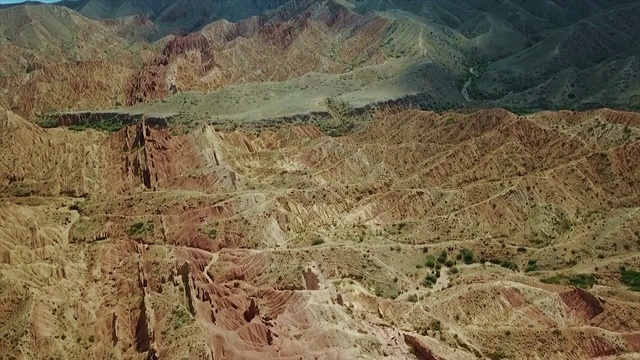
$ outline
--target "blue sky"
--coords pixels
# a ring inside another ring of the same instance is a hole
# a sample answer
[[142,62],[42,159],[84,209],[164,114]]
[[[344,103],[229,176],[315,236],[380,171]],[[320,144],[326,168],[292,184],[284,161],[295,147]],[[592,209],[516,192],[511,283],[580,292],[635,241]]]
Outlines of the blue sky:
[[[0,4],[4,4],[21,3],[27,1],[25,0],[0,0]],[[38,1],[46,3],[52,3],[57,1],[59,0],[38,0]]]

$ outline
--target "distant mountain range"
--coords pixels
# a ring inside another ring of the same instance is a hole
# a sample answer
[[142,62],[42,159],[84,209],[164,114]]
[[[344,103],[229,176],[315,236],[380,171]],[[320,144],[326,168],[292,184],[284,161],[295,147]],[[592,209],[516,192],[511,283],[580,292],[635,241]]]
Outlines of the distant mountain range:
[[[287,93],[287,82],[307,75],[319,82],[318,76],[343,74],[344,87],[322,92],[318,96],[336,98],[353,107],[384,101],[396,101],[423,108],[439,110],[498,106],[521,112],[549,109],[610,107],[635,110],[640,104],[640,17],[640,1],[582,0],[578,1],[480,0],[385,1],[255,0],[227,1],[80,0],[57,3],[66,6],[13,6],[0,11],[0,56],[7,65],[0,69],[0,103],[26,117],[59,110],[111,108],[145,102],[188,91],[219,91],[234,84],[278,83],[278,93]],[[42,97],[39,92],[53,85],[61,91],[54,99]],[[297,110],[314,110],[309,104]]]

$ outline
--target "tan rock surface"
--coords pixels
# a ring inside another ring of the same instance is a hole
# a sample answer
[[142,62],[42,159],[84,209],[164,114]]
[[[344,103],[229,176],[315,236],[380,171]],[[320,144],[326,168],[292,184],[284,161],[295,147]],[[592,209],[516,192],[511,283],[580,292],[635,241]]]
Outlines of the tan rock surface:
[[[206,125],[181,136],[140,123],[110,134],[90,130],[42,129],[4,109],[0,115],[0,354],[6,358],[275,359],[471,359],[481,357],[568,359],[629,356],[640,352],[640,298],[619,282],[619,266],[640,267],[639,248],[640,116],[610,110],[544,113],[523,117],[501,110],[486,110],[468,115],[387,109],[376,113],[372,124],[353,134],[331,138],[314,126],[292,126],[257,134],[245,129],[221,133]],[[442,257],[442,251],[455,263],[437,286],[427,286],[429,256]],[[595,285],[585,290],[539,280],[576,274],[593,274]],[[462,249],[472,250],[475,259],[471,265],[456,257]],[[525,272],[533,259],[537,268]]]

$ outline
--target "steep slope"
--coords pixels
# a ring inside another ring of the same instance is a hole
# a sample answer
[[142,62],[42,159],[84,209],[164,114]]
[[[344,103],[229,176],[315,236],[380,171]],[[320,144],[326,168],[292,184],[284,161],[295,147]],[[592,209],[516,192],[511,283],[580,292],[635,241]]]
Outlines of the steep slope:
[[287,0],[244,0],[240,2],[236,1],[222,0],[207,1],[191,0],[165,1],[137,0],[84,0],[77,4],[69,3],[70,6],[85,16],[94,19],[108,19],[139,15],[143,15],[160,26],[164,34],[173,32],[184,33],[193,32],[214,21],[221,19],[235,22],[253,16],[258,15],[284,4]]
[[520,53],[511,56],[490,65],[485,73],[479,80],[479,90],[491,96],[499,97],[510,92],[519,92],[546,81],[555,74],[564,70],[571,69],[578,71],[583,70],[591,70],[605,62],[609,62],[639,55],[633,48],[638,46],[637,40],[640,36],[640,22],[634,14],[640,10],[640,2],[626,6],[619,6],[612,10],[594,15],[556,32],[535,46]]
[[296,358],[361,359],[426,357],[470,359],[484,357],[583,359],[601,356],[631,356],[640,352],[638,297],[619,282],[621,268],[639,270],[640,176],[637,167],[640,144],[640,116],[608,110],[585,112],[551,112],[522,117],[499,109],[464,115],[388,109],[372,114],[372,124],[349,136],[331,138],[314,126],[288,126],[256,135],[250,128],[218,133],[209,125],[178,136],[148,124],[132,125],[110,135],[91,130],[39,129],[7,110],[0,113],[0,197],[0,279],[2,347],[7,356],[38,358],[65,354],[77,358]]
[[[579,2],[537,1],[436,0],[427,2],[302,0],[235,3],[178,1],[162,2],[137,0],[115,1],[88,0],[64,3],[102,21],[92,21],[72,11],[46,5],[13,7],[0,11],[3,21],[0,58],[9,65],[0,70],[0,103],[31,120],[48,112],[110,108],[163,99],[175,93],[187,93],[180,105],[171,100],[158,106],[173,115],[202,95],[188,92],[217,92],[210,97],[236,96],[227,100],[231,107],[248,102],[239,94],[263,91],[265,87],[274,87],[260,98],[248,101],[249,108],[233,109],[233,117],[253,118],[328,110],[322,103],[337,99],[354,108],[395,100],[414,107],[440,110],[502,106],[520,112],[545,109],[611,107],[637,109],[640,91],[633,79],[638,73],[638,1],[583,0]],[[208,109],[198,117],[210,122],[225,111]],[[314,92],[314,85],[325,83],[334,86]],[[296,104],[286,111],[276,111],[283,103]],[[54,98],[41,95],[52,90]],[[245,90],[237,92],[235,86],[245,86]]]
[[[193,90],[208,91],[239,83],[251,83],[274,82],[292,79],[317,72],[337,74],[409,58],[393,75],[401,74],[416,62],[432,63],[433,67],[448,74],[453,78],[464,72],[462,55],[453,44],[459,39],[445,29],[423,25],[405,17],[359,16],[332,1],[300,1],[287,4],[271,14],[269,19],[254,17],[235,23],[221,21],[213,23],[199,32],[167,39],[162,55],[154,60],[145,64],[135,77],[128,90],[128,103],[133,104],[163,97],[171,93]],[[420,77],[427,85],[432,81],[427,73]]]
[[0,74],[0,103],[21,115],[31,117],[38,113],[42,113],[70,108],[88,108],[113,106],[118,101],[123,102],[123,86],[135,67],[138,56],[133,53],[129,43],[101,24],[83,17],[75,12],[64,7],[52,6],[16,6],[0,11],[0,58],[3,64]]
[[[588,0],[572,2],[552,1],[473,1],[440,0],[423,2],[385,1],[364,1],[352,2],[354,10],[361,13],[373,10],[393,11],[399,9],[421,16],[424,22],[434,22],[450,27],[466,37],[458,47],[463,53],[467,64],[473,67],[478,78],[471,76],[469,94],[481,103],[470,103],[470,107],[487,106],[486,100],[494,100],[490,104],[509,107],[521,111],[564,108],[591,108],[605,106],[634,109],[638,106],[638,90],[633,81],[610,81],[608,79],[633,78],[638,70],[635,66],[637,55],[638,23],[636,15],[640,5],[639,1],[598,1]],[[607,86],[601,86],[603,80],[607,82]]]

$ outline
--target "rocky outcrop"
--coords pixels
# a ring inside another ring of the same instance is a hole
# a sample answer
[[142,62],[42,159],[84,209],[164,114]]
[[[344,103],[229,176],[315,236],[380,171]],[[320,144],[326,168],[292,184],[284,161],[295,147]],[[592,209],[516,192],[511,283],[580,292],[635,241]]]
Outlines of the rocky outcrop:
[[435,356],[431,350],[425,345],[416,337],[412,335],[404,333],[404,339],[405,343],[411,348],[414,355],[420,360],[443,360],[442,358]]
[[574,315],[586,321],[590,320],[602,313],[604,311],[603,304],[597,297],[585,290],[578,288],[573,288],[572,290],[559,294],[565,304]]

